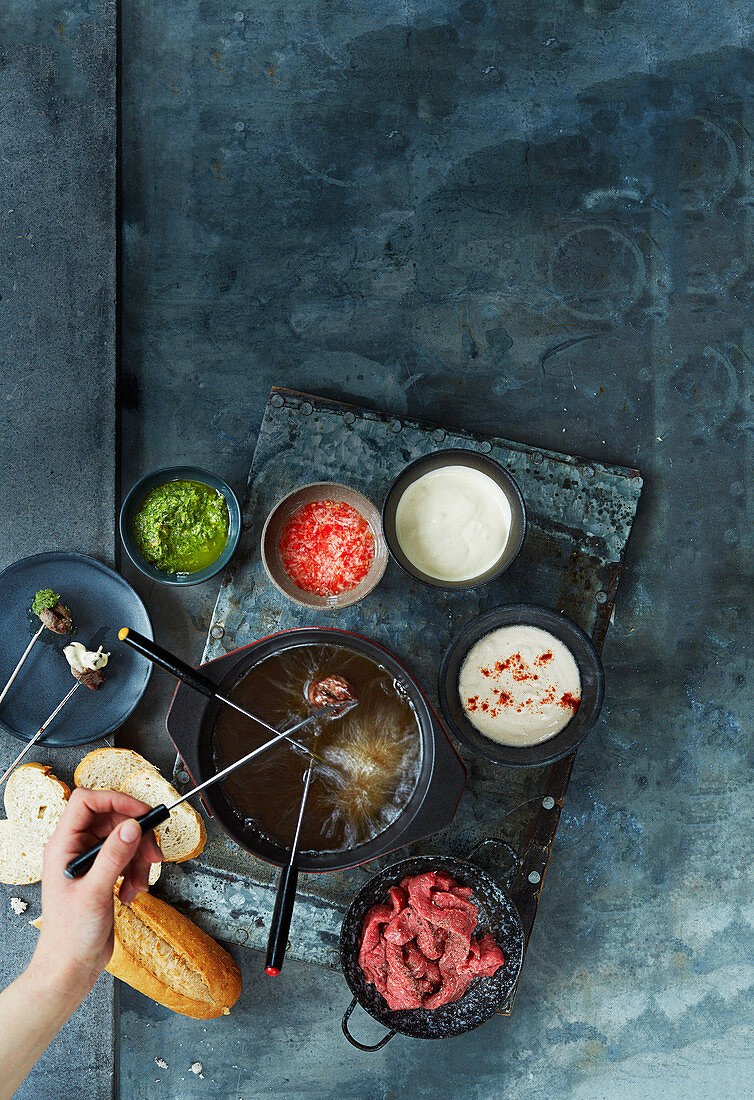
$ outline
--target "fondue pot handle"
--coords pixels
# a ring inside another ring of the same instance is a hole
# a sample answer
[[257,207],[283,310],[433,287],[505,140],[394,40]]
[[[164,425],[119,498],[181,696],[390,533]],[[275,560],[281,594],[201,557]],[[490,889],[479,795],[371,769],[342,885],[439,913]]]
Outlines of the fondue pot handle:
[[208,697],[213,698],[217,695],[217,686],[208,678],[170,652],[127,627],[120,630],[118,635],[119,639],[144,656],[151,662],[162,668],[184,683]]
[[510,889],[513,876],[519,865],[519,857],[511,845],[497,837],[490,836],[484,838],[472,847],[467,853],[465,858],[471,860],[486,845],[497,845],[507,850],[511,858],[511,865],[505,877],[505,883],[506,889]]
[[365,1052],[373,1052],[380,1049],[397,1033],[395,1029],[391,1029],[379,1042],[373,1045],[364,1044],[355,1039],[350,1033],[348,1027],[348,1021],[352,1013],[358,1002],[356,997],[354,997],[344,1013],[341,1025],[344,1035],[353,1046]]

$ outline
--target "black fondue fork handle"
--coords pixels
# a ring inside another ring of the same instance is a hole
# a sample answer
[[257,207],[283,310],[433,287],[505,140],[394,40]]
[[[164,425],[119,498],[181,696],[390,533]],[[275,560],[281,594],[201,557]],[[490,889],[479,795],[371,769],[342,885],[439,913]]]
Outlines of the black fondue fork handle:
[[[90,849],[70,861],[65,868],[65,876],[71,879],[79,878],[89,871],[105,842],[105,838]],[[171,812],[165,804],[160,804],[149,811],[135,818],[136,822],[141,826],[142,836],[167,820]]]
[[290,864],[282,870],[278,886],[269,937],[265,965],[266,973],[271,976],[277,976],[282,968],[287,948],[288,939],[297,890],[298,870],[294,865]]
[[127,627],[123,627],[119,632],[118,636],[120,640],[189,686],[210,698],[217,698],[217,685],[204,675],[159,645]]

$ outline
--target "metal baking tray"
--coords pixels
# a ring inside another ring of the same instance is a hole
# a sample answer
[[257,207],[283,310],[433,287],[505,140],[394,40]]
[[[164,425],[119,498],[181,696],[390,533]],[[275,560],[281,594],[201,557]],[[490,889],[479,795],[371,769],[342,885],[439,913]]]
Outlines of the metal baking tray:
[[[224,576],[203,657],[208,661],[277,631],[308,625],[331,625],[365,634],[392,650],[413,673],[437,711],[437,670],[450,638],[468,621],[497,604],[535,601],[561,610],[578,623],[601,649],[608,628],[623,561],[643,482],[638,472],[499,439],[395,417],[276,387],[268,400],[249,476],[241,543]],[[503,577],[475,590],[449,591],[429,588],[409,578],[392,561],[380,585],[363,602],[337,612],[310,611],[286,600],[268,580],[259,557],[260,533],[273,504],[298,484],[333,479],[357,487],[378,505],[401,468],[420,455],[451,446],[477,450],[501,462],[516,478],[526,501],[529,526],[523,551]],[[490,764],[453,743],[468,767],[468,784],[452,826],[401,851],[399,855],[437,853],[461,857],[489,837],[474,859],[509,889],[520,912],[528,944],[575,754],[551,766],[529,769],[510,769]],[[210,821],[209,842],[197,861],[165,868],[161,882],[164,893],[218,937],[256,949],[264,949],[279,870],[240,850]],[[339,966],[337,943],[342,917],[354,892],[373,874],[398,856],[394,853],[348,871],[302,875],[290,936],[289,957],[334,968]],[[178,759],[174,775],[175,784],[184,790],[189,780]],[[590,736],[600,738],[599,723]]]

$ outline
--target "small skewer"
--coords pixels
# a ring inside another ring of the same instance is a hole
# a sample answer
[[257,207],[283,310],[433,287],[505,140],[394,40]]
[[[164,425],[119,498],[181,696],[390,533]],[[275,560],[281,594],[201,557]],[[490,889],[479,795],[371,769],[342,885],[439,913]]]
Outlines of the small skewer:
[[78,681],[70,690],[45,721],[37,732],[26,745],[22,751],[0,778],[0,787],[4,783],[16,767],[33,746],[40,738],[54,719],[67,703],[81,685]]
[[[343,708],[329,705],[318,709],[285,731],[276,731],[276,736],[189,790],[170,805],[160,804],[135,819],[140,826],[143,834],[153,829],[168,819],[172,810],[191,797],[221,780],[234,771],[269,749],[292,733],[314,721],[338,718],[344,713]],[[103,840],[68,863],[64,872],[67,878],[78,878],[85,874],[92,866],[105,841]],[[355,701],[348,704],[349,708],[357,705]]]
[[0,702],[1,704],[30,653],[33,647],[45,629],[45,624],[42,623],[26,648],[22,656],[2,691],[0,694]]
[[[228,706],[276,736],[280,732],[256,715],[245,709],[221,693],[217,685],[199,669],[195,669],[159,645],[127,627],[119,629],[118,638],[123,642],[191,688],[224,705]],[[317,694],[310,690],[307,701],[318,707],[340,706],[338,716],[345,713],[356,700],[349,684],[341,677],[331,677],[326,680],[315,681],[312,686],[338,681],[337,686]],[[307,755],[314,755],[311,750],[290,736],[285,735],[285,739]]]

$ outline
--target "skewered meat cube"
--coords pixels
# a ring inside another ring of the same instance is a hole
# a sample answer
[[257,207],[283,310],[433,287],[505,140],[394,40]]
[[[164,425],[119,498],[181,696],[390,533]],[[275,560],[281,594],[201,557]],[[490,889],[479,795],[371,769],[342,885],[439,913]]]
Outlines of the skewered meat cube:
[[358,701],[353,689],[346,679],[338,675],[331,675],[311,682],[307,688],[307,698],[310,704],[316,707],[328,706],[340,703],[350,703]]
[[97,690],[106,678],[104,672],[99,669],[85,669],[81,672],[72,667],[72,674],[83,685],[92,690]]
[[72,628],[72,617],[70,611],[59,601],[52,607],[42,609],[38,614],[44,626],[54,633],[61,635],[66,635],[70,633]]
[[104,668],[107,664],[110,653],[104,653],[101,645],[97,651],[89,651],[82,643],[74,642],[63,648],[63,652],[71,668],[72,675],[81,683],[92,690],[97,690],[105,679]]

